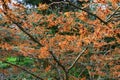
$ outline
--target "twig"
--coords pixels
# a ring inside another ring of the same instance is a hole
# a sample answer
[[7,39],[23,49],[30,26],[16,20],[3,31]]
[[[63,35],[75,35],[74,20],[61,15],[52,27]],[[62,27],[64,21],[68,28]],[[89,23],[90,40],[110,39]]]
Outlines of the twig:
[[3,61],[1,62],[6,63],[16,67],[28,73],[29,74],[30,74],[35,77],[41,80],[45,80],[40,77],[36,75],[22,67],[15,64],[9,63],[11,62]]
[[86,69],[85,67],[80,73],[79,76],[80,77]]
[[61,62],[60,64],[60,62],[57,58],[53,52],[54,51],[49,51],[53,58],[56,62],[63,70],[65,73],[65,75],[66,79],[64,80],[68,80],[68,72],[64,66],[63,66]]
[[80,52],[76,59],[74,61],[68,69],[68,73],[70,69],[71,70],[77,62],[81,56],[87,49],[86,47],[82,52]]

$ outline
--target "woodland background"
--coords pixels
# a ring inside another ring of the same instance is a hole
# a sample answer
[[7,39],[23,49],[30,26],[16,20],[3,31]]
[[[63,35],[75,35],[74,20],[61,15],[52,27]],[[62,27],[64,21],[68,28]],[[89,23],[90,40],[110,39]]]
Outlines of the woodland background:
[[0,80],[118,80],[120,77],[120,19],[120,0],[63,0],[0,0]]

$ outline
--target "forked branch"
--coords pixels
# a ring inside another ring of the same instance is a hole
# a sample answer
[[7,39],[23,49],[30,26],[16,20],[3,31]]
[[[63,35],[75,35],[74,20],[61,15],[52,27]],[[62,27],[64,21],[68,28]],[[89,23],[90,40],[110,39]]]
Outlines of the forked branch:
[[62,64],[57,58],[53,52],[54,51],[49,51],[53,58],[56,63],[62,68],[65,73],[65,78],[66,76],[65,80],[68,80],[68,72],[66,68],[64,68],[66,67],[62,65]]

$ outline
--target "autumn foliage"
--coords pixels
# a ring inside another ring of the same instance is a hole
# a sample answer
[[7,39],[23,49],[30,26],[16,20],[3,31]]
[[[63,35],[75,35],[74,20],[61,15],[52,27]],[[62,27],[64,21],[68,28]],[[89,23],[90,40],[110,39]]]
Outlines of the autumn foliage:
[[[72,10],[65,12],[59,11],[61,12],[55,13],[47,13],[49,10],[50,5],[48,4],[38,4],[40,5],[36,8],[32,9],[27,9],[24,5],[15,3],[12,3],[11,0],[0,0],[0,4],[3,8],[0,8],[0,13],[2,17],[1,21],[0,22],[0,56],[4,56],[0,58],[0,60],[4,62],[8,55],[13,56],[18,56],[22,55],[24,56],[33,58],[37,60],[35,64],[35,66],[40,66],[35,68],[34,68],[30,71],[32,72],[36,72],[37,74],[36,76],[32,75],[36,78],[43,79],[47,80],[49,76],[50,77],[54,80],[96,80],[103,79],[110,80],[114,79],[117,80],[120,76],[120,35],[120,6],[117,6],[120,2],[119,0],[94,0],[91,2],[83,4],[81,7],[77,6],[66,0],[68,4],[74,7],[74,9],[79,9],[76,11],[72,11]],[[78,76],[74,75],[75,71],[79,74]],[[11,9],[9,5],[10,3],[13,8],[12,7]],[[13,68],[17,71],[19,69]],[[39,70],[42,73],[38,73]],[[6,75],[9,72],[5,72]],[[90,0],[85,0],[86,2]],[[93,11],[92,7],[94,7]],[[19,68],[18,66],[15,67]],[[11,65],[14,66],[16,65]]]

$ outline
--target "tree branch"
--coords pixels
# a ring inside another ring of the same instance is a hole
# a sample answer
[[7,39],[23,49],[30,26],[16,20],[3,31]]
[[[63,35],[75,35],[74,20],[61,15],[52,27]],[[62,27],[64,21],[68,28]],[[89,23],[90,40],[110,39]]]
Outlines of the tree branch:
[[37,78],[38,79],[43,80],[45,80],[40,77],[36,75],[22,67],[15,64],[9,63],[11,62],[3,61],[1,62],[6,63],[16,67],[24,71],[33,76]]
[[81,8],[68,0],[66,0],[69,4],[70,5],[76,8],[88,13],[89,14],[95,17],[105,24],[107,24],[107,22],[103,20],[95,14],[92,13],[86,10]]
[[57,58],[53,52],[54,51],[49,51],[56,63],[62,68],[65,73],[65,75],[66,79],[64,80],[68,80],[68,72],[64,66],[63,66],[61,62],[60,64],[60,62]]
[[30,37],[30,39],[36,43],[41,47],[43,47],[43,46],[38,40],[34,38],[31,34],[24,30],[25,29],[21,27],[22,25],[20,24],[24,23],[22,21],[20,22],[17,21],[16,23],[14,19],[10,19],[12,18],[8,15],[7,10],[8,9],[9,9],[7,5],[5,4],[4,0],[2,0],[3,4],[1,5],[4,7],[5,11],[3,12],[5,16],[6,15],[9,19],[10,20],[16,25],[17,25],[18,28],[24,33],[28,36]]
[[77,62],[81,56],[87,49],[86,47],[82,52],[80,52],[76,59],[74,61],[68,69],[68,73],[70,69],[71,70]]
[[41,47],[43,47],[43,45],[36,39],[30,34],[26,31],[25,31],[23,27],[21,27],[21,24],[23,23],[18,23],[17,21],[17,23],[13,21],[13,23],[17,25],[19,29],[23,32],[28,36],[30,37],[30,39],[36,43]]

